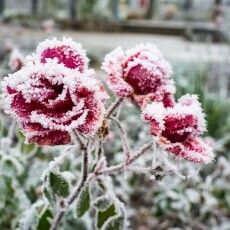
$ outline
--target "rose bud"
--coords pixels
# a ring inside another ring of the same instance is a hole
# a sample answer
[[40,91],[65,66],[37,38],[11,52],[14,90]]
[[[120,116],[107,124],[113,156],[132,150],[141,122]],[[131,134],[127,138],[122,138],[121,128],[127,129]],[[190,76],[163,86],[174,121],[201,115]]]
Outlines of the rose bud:
[[151,133],[157,142],[161,147],[167,151],[185,159],[191,161],[199,163],[209,163],[213,160],[214,156],[212,150],[212,148],[198,137],[200,135],[206,130],[206,124],[200,103],[198,101],[196,95],[185,95],[179,99],[178,103],[173,106],[175,107],[165,108],[162,103],[156,102],[149,104],[145,107],[142,114],[142,118],[150,123]]
[[163,102],[165,107],[173,106],[174,102],[173,95],[175,91],[174,83],[172,79],[170,79],[172,72],[171,67],[168,62],[165,61],[160,51],[152,44],[145,45],[138,45],[133,48],[123,51],[121,47],[117,48],[110,53],[106,55],[105,59],[102,65],[102,67],[108,75],[108,84],[110,88],[114,93],[120,97],[129,97],[133,99],[135,103],[141,107],[143,107],[148,103],[152,101]]

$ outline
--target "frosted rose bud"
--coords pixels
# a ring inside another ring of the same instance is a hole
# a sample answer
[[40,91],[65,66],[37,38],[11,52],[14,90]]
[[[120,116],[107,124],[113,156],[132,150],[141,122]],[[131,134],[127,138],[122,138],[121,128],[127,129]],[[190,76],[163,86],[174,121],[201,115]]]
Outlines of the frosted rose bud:
[[24,65],[25,60],[24,59],[24,55],[23,57],[22,53],[20,53],[18,49],[14,49],[11,54],[9,60],[9,66],[12,71],[17,71],[23,67]]
[[178,156],[191,161],[199,163],[207,163],[211,162],[214,157],[210,146],[198,138],[206,129],[206,124],[202,110],[200,104],[195,95],[185,95],[179,99],[177,104],[174,105],[174,107],[165,108],[162,103],[153,102],[145,107],[143,111],[142,116],[144,120],[149,122],[150,124],[151,133],[162,148]]
[[39,44],[36,50],[36,55],[38,60],[43,63],[46,63],[48,59],[56,59],[59,64],[63,64],[66,67],[70,69],[76,69],[81,72],[84,72],[88,67],[88,59],[85,52],[80,43],[78,43],[74,42],[71,38],[65,38],[61,41],[55,38],[51,40],[49,39],[48,39],[40,43]]
[[57,145],[70,143],[71,140],[69,132],[73,130],[88,135],[93,135],[98,129],[101,126],[104,114],[104,106],[101,99],[102,97],[98,89],[98,82],[87,75],[87,71],[83,73],[66,68],[61,65],[56,64],[52,62],[49,62],[44,64],[38,63],[33,64],[29,63],[19,71],[6,77],[3,82],[3,99],[6,105],[8,113],[16,119],[24,131],[29,143],[37,143],[41,145]]
[[174,83],[172,79],[170,79],[172,72],[171,67],[168,62],[166,62],[161,53],[153,44],[149,44],[145,45],[138,45],[133,48],[123,51],[121,47],[119,47],[110,53],[106,55],[104,62],[102,65],[102,69],[104,69],[108,75],[108,84],[111,90],[119,96],[122,97],[131,97],[139,106],[143,107],[151,101],[163,102],[164,106],[168,107],[174,105],[173,95],[175,91]]

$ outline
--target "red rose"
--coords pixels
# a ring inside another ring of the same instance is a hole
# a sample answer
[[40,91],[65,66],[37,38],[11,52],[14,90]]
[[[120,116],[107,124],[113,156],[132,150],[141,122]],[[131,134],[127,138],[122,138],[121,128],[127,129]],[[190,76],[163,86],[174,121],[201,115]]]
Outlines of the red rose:
[[172,71],[169,63],[165,61],[161,53],[155,46],[151,44],[145,45],[138,45],[124,52],[120,47],[114,50],[110,53],[106,55],[102,68],[107,72],[108,76],[108,84],[112,90],[120,97],[131,97],[140,107],[144,107],[148,102],[153,101],[162,101],[165,107],[173,106],[174,103],[173,96],[175,90],[174,83],[172,79],[170,79]]
[[17,120],[21,127],[25,132],[28,142],[34,142],[43,145],[54,145],[67,144],[71,142],[70,133],[72,130],[91,135],[95,133],[100,126],[104,115],[104,106],[102,102],[100,91],[98,91],[98,82],[88,75],[92,74],[86,71],[82,73],[68,69],[51,61],[45,64],[39,63],[29,63],[19,71],[6,77],[3,82],[3,97],[7,107],[7,112],[13,116]]
[[165,150],[185,159],[195,162],[202,163],[208,163],[212,161],[214,156],[213,155],[211,147],[201,140],[198,136],[204,132],[206,128],[206,124],[202,110],[196,96],[185,95],[179,99],[178,103],[174,105],[174,107],[165,108],[162,103],[154,103],[147,105],[143,111],[143,119],[150,122],[151,133],[156,139],[159,145]]

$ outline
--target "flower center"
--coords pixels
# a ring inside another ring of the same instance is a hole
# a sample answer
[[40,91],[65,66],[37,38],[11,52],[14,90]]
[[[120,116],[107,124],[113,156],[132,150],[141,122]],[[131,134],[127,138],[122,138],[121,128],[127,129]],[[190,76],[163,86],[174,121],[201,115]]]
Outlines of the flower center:
[[160,79],[152,74],[152,73],[145,68],[144,68],[140,65],[134,66],[136,67],[131,68],[127,75],[126,77],[125,75],[125,81],[130,84],[133,88],[136,94],[141,95],[145,95],[147,94],[156,92],[157,87],[160,85]]
[[180,142],[181,143],[185,141],[196,128],[197,130],[197,120],[194,116],[190,115],[187,115],[182,118],[178,118],[174,116],[169,116],[165,118],[165,129],[162,133],[162,136],[168,139],[172,143]]

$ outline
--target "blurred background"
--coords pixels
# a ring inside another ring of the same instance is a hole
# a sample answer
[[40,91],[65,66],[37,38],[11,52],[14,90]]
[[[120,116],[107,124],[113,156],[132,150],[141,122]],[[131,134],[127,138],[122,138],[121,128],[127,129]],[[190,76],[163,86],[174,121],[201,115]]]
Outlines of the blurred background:
[[[76,41],[81,43],[86,50],[91,60],[91,66],[95,68],[98,76],[103,82],[107,78],[100,67],[105,54],[118,46],[128,48],[138,43],[145,43],[150,42],[156,44],[163,53],[166,59],[170,61],[174,70],[173,76],[177,85],[176,98],[188,92],[198,94],[206,115],[208,126],[208,131],[205,138],[215,148],[216,158],[213,164],[203,167],[197,172],[192,165],[180,161],[181,170],[192,171],[196,174],[185,181],[175,176],[167,177],[160,176],[158,182],[153,182],[143,176],[127,175],[127,182],[121,177],[116,178],[116,192],[127,205],[130,223],[130,229],[146,230],[153,229],[230,230],[230,96],[230,0],[0,0],[0,79],[13,71],[9,64],[10,57],[17,48],[23,56],[33,53],[39,42],[47,38],[58,37],[71,37]],[[60,149],[49,149],[36,146],[23,144],[23,137],[17,131],[14,137],[16,145],[6,153],[9,157],[5,161],[4,148],[1,146],[0,161],[0,229],[29,229],[20,223],[24,210],[30,209],[31,204],[38,202],[41,198],[41,174],[47,166],[49,161]],[[121,117],[127,125],[132,146],[136,146],[145,141],[147,130],[140,121],[138,113],[133,107],[121,112]],[[90,219],[77,220],[70,214],[63,225],[63,229],[91,229],[89,225]],[[1,107],[1,120],[0,125],[1,145],[9,135],[10,120],[4,114]],[[121,152],[121,146],[119,142],[115,142],[106,149],[113,163],[120,160]],[[62,169],[76,171],[77,166],[70,162]],[[116,152],[116,158],[112,157]]]

